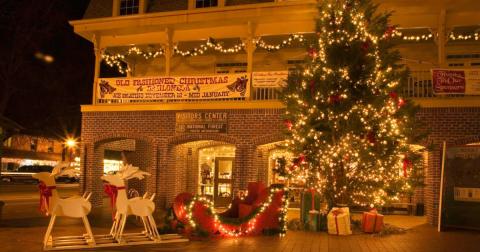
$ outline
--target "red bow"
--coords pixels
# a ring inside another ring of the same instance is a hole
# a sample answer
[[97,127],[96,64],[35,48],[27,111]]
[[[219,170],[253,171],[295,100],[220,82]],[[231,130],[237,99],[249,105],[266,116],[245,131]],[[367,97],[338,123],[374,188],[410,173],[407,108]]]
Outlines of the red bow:
[[406,101],[402,99],[401,99],[398,104],[398,109],[402,108],[400,107],[406,104]]
[[387,41],[389,41],[389,37],[393,32],[395,29],[396,28],[392,26],[390,27],[385,31],[385,35],[384,35]]
[[312,94],[315,88],[316,84],[313,78],[310,82],[311,90]]
[[331,211],[332,214],[336,216],[337,216],[343,213],[343,210],[341,208],[337,208],[337,209]]
[[106,194],[110,197],[110,204],[109,211],[112,212],[112,220],[115,221],[115,218],[113,210],[116,203],[116,199],[118,195],[118,190],[125,189],[125,187],[117,187],[113,185],[109,185],[105,184],[104,187],[105,187],[104,192]]
[[290,167],[290,170],[293,170],[295,167],[296,166],[302,163],[302,162],[306,162],[306,159],[305,155],[301,154],[300,154],[297,161]]
[[362,50],[367,50],[371,43],[368,39],[367,41],[362,44],[361,47]]
[[284,125],[285,124],[288,128],[288,131],[290,131],[292,126],[292,124],[289,120],[285,121]]
[[56,189],[56,186],[53,186],[47,187],[45,183],[44,182],[40,182],[37,186],[39,189],[40,197],[40,201],[39,212],[43,214],[45,211],[46,209],[46,216],[48,216],[49,212],[49,197],[52,197],[52,189]]
[[333,107],[334,104],[334,101],[338,101],[341,102],[341,98],[339,94],[335,94],[335,95],[330,96],[330,103]]
[[373,131],[370,130],[367,134],[366,136],[370,144],[371,143],[376,143],[377,145],[377,149],[379,152],[379,145],[375,138],[375,136],[373,132]]
[[312,56],[316,53],[314,51],[313,48],[310,47],[309,50],[309,55]]
[[404,177],[407,178],[407,166],[413,167],[412,161],[408,159],[408,155],[406,155],[404,156],[403,165],[404,173]]
[[393,99],[398,99],[398,94],[396,92],[392,91],[389,93],[390,98]]

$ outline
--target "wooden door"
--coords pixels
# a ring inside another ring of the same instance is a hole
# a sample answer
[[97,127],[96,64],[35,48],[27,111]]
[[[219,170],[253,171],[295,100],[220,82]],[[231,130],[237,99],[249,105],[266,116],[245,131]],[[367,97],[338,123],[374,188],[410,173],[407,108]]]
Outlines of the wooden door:
[[214,207],[227,207],[231,204],[233,197],[232,198],[233,190],[233,184],[234,162],[235,158],[217,157],[215,160],[215,172],[214,195]]

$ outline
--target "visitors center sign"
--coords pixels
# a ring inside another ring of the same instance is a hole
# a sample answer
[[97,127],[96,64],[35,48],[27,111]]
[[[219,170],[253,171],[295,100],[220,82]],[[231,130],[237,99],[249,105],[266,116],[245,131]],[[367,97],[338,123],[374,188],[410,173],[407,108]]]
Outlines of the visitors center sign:
[[176,120],[175,133],[180,134],[196,133],[227,134],[227,129],[228,113],[224,112],[176,112]]
[[432,78],[433,86],[433,90],[435,94],[465,94],[480,95],[480,70],[476,69],[431,69]]
[[245,74],[233,74],[231,75],[219,75],[203,76],[181,77],[157,77],[135,78],[99,78],[98,82],[97,91],[98,98],[103,99],[149,100],[154,99],[196,100],[231,98],[236,98],[249,97],[250,93],[250,89],[249,76]]

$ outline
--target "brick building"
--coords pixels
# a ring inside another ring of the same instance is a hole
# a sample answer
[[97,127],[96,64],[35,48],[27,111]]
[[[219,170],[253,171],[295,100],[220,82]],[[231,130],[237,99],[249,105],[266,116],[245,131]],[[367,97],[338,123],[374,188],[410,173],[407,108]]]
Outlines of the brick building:
[[[143,192],[157,193],[156,202],[159,208],[169,204],[179,192],[211,194],[218,206],[237,189],[245,190],[249,181],[261,181],[267,185],[276,179],[271,172],[276,152],[276,144],[282,141],[284,107],[277,99],[275,91],[280,87],[249,83],[241,90],[243,77],[253,80],[256,73],[272,73],[290,70],[304,61],[305,48],[299,40],[313,34],[316,1],[186,0],[173,1],[161,0],[92,0],[82,20],[70,21],[76,33],[93,42],[96,60],[92,105],[82,105],[81,161],[85,174],[80,183],[82,190],[93,191],[92,205],[102,204],[102,176],[105,150],[121,151],[125,161],[151,173],[144,181],[130,180],[127,187]],[[401,62],[409,66],[413,72],[403,96],[424,106],[418,115],[429,123],[432,133],[428,141],[437,147],[425,157],[426,187],[417,189],[415,194],[410,200],[415,208],[417,202],[425,202],[429,223],[436,224],[438,216],[442,146],[443,142],[469,144],[479,142],[480,104],[478,97],[461,95],[449,96],[437,96],[432,92],[429,68],[478,68],[480,61],[480,44],[478,40],[478,21],[474,18],[480,14],[480,4],[454,4],[450,0],[404,1],[375,1],[380,4],[378,12],[395,11],[391,24],[398,24],[402,34],[392,39],[403,56]],[[204,77],[208,79],[228,76],[237,82],[224,97],[164,96],[150,97],[142,96],[142,83],[178,81],[202,90],[208,87],[189,81]],[[106,62],[115,67],[120,65],[119,75],[114,78],[105,78],[99,67]],[[111,97],[124,89],[126,79],[134,83],[134,95]],[[280,48],[274,52],[267,51],[269,45]],[[218,113],[226,116],[208,121]]]

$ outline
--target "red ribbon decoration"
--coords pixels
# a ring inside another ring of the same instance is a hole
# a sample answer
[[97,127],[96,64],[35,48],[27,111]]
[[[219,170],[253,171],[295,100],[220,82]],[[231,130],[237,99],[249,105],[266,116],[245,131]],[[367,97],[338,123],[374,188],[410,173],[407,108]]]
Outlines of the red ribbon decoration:
[[292,126],[292,124],[289,120],[285,121],[284,125],[285,124],[288,128],[288,131],[290,131]]
[[392,26],[390,27],[386,30],[384,35],[387,41],[389,41],[389,38],[391,34],[392,34],[395,29],[396,28]]
[[398,99],[398,94],[396,92],[392,91],[389,93],[390,98],[393,99]]
[[337,219],[338,215],[343,213],[343,210],[340,208],[336,209],[331,211],[331,212],[335,217],[335,223],[336,227],[337,235],[339,235],[338,223]]
[[341,96],[339,94],[335,94],[335,95],[330,96],[330,103],[333,107],[334,104],[334,101],[338,101],[341,102]]
[[309,49],[309,54],[310,56],[314,56],[314,54],[315,54],[313,49],[311,46]]
[[309,90],[313,93],[316,86],[316,84],[313,78],[310,82],[311,90]]
[[[310,189],[312,190],[305,191],[305,193],[311,193],[312,195],[312,210],[315,211],[314,204],[314,199],[315,189]],[[310,226],[310,230],[312,229],[312,225],[311,214],[310,212],[309,220]]]
[[114,207],[116,203],[116,199],[118,195],[118,190],[121,190],[126,188],[124,187],[117,187],[113,185],[109,185],[105,184],[104,187],[105,187],[104,192],[106,194],[110,197],[110,204],[109,211],[112,212],[112,221],[115,221],[114,208]]
[[401,99],[398,104],[398,109],[402,108],[400,107],[406,104],[406,101],[402,99]]
[[370,144],[371,143],[376,143],[377,145],[377,151],[379,151],[380,147],[379,149],[379,145],[375,138],[375,136],[373,132],[373,131],[370,130],[367,134],[366,136]]
[[296,166],[302,163],[302,162],[306,162],[306,158],[305,155],[301,154],[300,154],[298,159],[297,162],[294,163],[290,168],[291,172],[295,167]]
[[408,159],[408,155],[406,153],[404,156],[403,165],[404,173],[404,177],[407,178],[407,166],[413,167],[412,161]]
[[46,216],[48,216],[49,212],[49,197],[52,197],[52,189],[56,189],[56,186],[53,186],[47,187],[45,183],[44,182],[40,182],[37,186],[39,189],[40,197],[40,201],[39,212],[43,214],[45,211],[46,209]]

